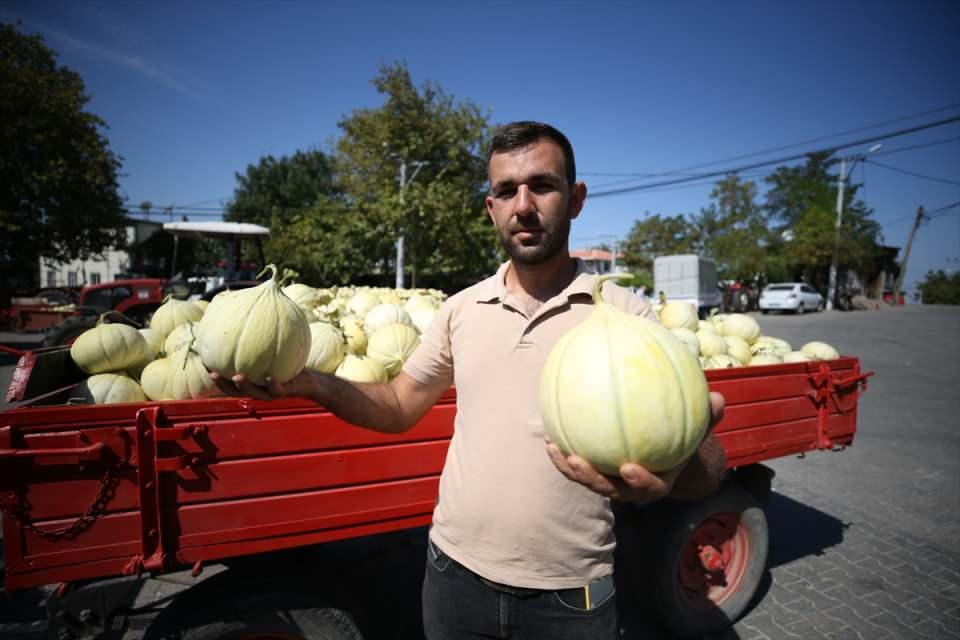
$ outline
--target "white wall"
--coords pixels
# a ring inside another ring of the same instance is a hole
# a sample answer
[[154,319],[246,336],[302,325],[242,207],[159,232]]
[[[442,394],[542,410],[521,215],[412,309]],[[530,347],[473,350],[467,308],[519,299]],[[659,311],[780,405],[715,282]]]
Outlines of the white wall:
[[[99,282],[108,282],[117,278],[118,274],[128,271],[130,260],[129,254],[126,250],[108,249],[101,258],[93,258],[86,260],[76,260],[66,263],[57,263],[40,257],[40,269],[41,287],[62,286],[81,286],[89,284],[96,284],[96,276],[99,275]],[[126,230],[128,244],[132,244],[136,239],[134,226],[129,226]]]

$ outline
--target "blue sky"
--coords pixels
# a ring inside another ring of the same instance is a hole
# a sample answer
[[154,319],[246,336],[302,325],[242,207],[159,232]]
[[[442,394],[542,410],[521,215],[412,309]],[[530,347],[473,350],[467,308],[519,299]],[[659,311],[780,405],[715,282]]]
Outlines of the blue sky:
[[[23,20],[23,31],[42,34],[64,64],[80,73],[92,98],[88,108],[108,121],[111,148],[123,158],[122,192],[132,202],[217,207],[232,195],[236,173],[266,154],[282,155],[306,148],[326,149],[339,134],[337,122],[355,108],[379,106],[381,99],[370,84],[381,64],[405,59],[415,82],[436,81],[450,94],[488,109],[493,123],[532,118],[555,124],[573,140],[581,175],[595,192],[625,178],[590,174],[655,173],[673,171],[950,107],[873,129],[709,168],[717,169],[783,156],[960,115],[960,3],[955,1],[773,2],[519,2],[357,2],[3,2],[0,21]],[[853,179],[866,185],[862,197],[883,226],[886,244],[904,246],[917,206],[933,211],[960,201],[960,121],[887,141],[872,159],[890,167],[947,181],[919,178],[872,164],[858,164]],[[572,230],[574,247],[625,238],[634,222],[648,214],[694,213],[707,204],[711,184],[635,192],[591,200]],[[931,269],[960,269],[960,207],[942,212],[919,230],[909,262],[907,281],[910,285]],[[864,153],[868,144],[844,153]]]

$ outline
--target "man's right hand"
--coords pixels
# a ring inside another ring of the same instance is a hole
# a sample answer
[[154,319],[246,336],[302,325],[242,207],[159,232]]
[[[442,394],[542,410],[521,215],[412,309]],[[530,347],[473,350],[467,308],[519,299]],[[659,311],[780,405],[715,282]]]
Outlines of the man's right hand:
[[305,369],[288,382],[281,383],[275,379],[267,377],[265,386],[256,385],[242,374],[237,374],[230,378],[225,377],[217,371],[211,371],[211,377],[219,389],[226,395],[236,397],[250,397],[260,400],[268,400],[290,396],[297,396],[310,398],[314,397],[317,384],[316,373]]

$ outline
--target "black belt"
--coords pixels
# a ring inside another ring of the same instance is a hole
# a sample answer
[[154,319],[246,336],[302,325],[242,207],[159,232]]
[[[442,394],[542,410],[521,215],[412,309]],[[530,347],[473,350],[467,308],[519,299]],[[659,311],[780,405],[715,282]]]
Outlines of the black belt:
[[514,587],[494,582],[475,574],[478,580],[491,589],[521,598],[531,598],[554,593],[565,603],[570,606],[585,610],[590,610],[607,599],[614,590],[614,580],[611,574],[582,587],[552,590]]
[[566,589],[550,590],[515,587],[495,582],[482,577],[448,556],[434,544],[428,536],[428,551],[436,557],[443,556],[469,573],[486,586],[494,590],[522,598],[531,598],[554,593],[567,605],[585,610],[590,610],[607,599],[615,589],[614,580],[612,575],[605,576],[585,586]]

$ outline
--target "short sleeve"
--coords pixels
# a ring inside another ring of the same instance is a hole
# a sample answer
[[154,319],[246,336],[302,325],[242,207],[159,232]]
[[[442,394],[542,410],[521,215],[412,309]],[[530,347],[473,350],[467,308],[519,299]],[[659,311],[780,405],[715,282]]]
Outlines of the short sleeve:
[[402,370],[418,382],[425,385],[430,385],[442,381],[448,384],[452,384],[453,378],[453,361],[451,343],[451,319],[455,305],[448,299],[440,307],[427,330],[421,337],[421,343],[410,357],[405,361]]

